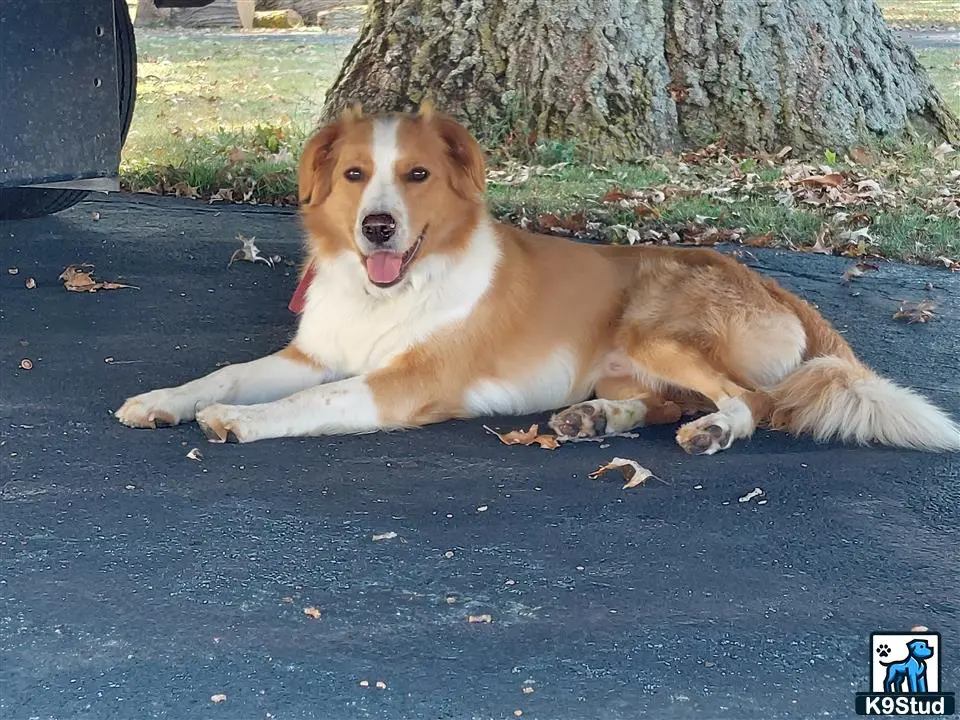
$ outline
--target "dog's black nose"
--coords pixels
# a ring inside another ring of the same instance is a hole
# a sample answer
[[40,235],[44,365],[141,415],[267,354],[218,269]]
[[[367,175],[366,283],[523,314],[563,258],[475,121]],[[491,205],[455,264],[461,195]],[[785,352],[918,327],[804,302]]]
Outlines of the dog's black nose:
[[367,240],[376,245],[380,245],[384,244],[390,240],[394,234],[396,229],[396,220],[389,214],[382,213],[368,215],[362,219],[361,228],[362,233]]

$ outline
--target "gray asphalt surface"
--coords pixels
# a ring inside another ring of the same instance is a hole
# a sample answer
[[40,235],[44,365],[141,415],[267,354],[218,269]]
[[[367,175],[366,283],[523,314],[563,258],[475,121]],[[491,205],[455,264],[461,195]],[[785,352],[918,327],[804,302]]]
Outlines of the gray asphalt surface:
[[[497,718],[585,719],[853,717],[854,692],[869,689],[869,633],[925,625],[944,634],[943,690],[960,690],[960,574],[957,569],[960,516],[959,458],[818,444],[765,432],[717,457],[687,457],[673,442],[671,428],[645,430],[639,438],[566,446],[555,452],[504,446],[480,427],[519,428],[527,418],[446,423],[415,432],[210,446],[194,424],[155,432],[124,429],[109,415],[129,394],[198,377],[220,363],[250,360],[282,346],[294,328],[286,305],[296,283],[296,268],[241,264],[226,268],[238,234],[254,235],[264,252],[299,260],[300,231],[292,212],[123,197],[85,203],[54,218],[1,224],[0,323],[0,456],[0,718],[87,719]],[[960,275],[892,264],[844,285],[842,259],[758,250],[754,265],[815,302],[876,368],[960,414]],[[586,475],[614,456],[635,458],[665,479],[631,491]],[[66,265],[93,262],[98,277],[140,287],[91,295],[67,293],[56,278]],[[938,317],[926,326],[892,321],[899,300],[936,299]],[[758,486],[767,503],[737,501]],[[491,624],[469,624],[467,616],[490,613]],[[307,605],[322,609],[317,621],[302,613]],[[185,457],[196,446],[204,455],[198,463]]]

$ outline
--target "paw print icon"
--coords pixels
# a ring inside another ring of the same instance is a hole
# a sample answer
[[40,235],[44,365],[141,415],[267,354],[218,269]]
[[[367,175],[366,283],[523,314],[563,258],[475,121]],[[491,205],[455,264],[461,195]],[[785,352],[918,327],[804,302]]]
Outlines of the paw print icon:
[[886,644],[879,644],[876,649],[877,653],[881,658],[885,658],[891,654],[891,648]]

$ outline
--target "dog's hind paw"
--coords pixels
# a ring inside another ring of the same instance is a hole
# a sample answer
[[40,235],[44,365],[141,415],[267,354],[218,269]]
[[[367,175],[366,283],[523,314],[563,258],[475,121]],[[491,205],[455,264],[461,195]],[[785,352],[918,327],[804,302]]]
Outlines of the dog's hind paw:
[[597,399],[576,404],[552,416],[547,424],[560,437],[569,439],[599,437],[612,434],[623,433],[643,425],[647,409],[645,404],[639,400],[624,400],[620,401],[601,399]]
[[715,413],[686,424],[679,428],[676,438],[678,443],[687,453],[697,455],[709,455],[728,448],[732,443],[733,438],[731,430],[726,418],[720,413]]

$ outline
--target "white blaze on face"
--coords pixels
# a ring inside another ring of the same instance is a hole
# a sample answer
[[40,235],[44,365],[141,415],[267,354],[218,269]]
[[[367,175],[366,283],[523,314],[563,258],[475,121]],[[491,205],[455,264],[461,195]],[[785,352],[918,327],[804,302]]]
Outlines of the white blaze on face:
[[[396,180],[395,166],[399,156],[398,135],[399,121],[391,117],[374,121],[371,154],[373,165],[373,172],[361,198],[356,230],[356,243],[366,258],[366,269],[371,280],[378,283],[390,283],[400,275],[404,252],[409,249],[412,240],[409,228],[408,214]],[[363,236],[362,225],[364,217],[381,214],[391,215],[396,223],[395,233],[391,241],[383,246],[376,246]]]

